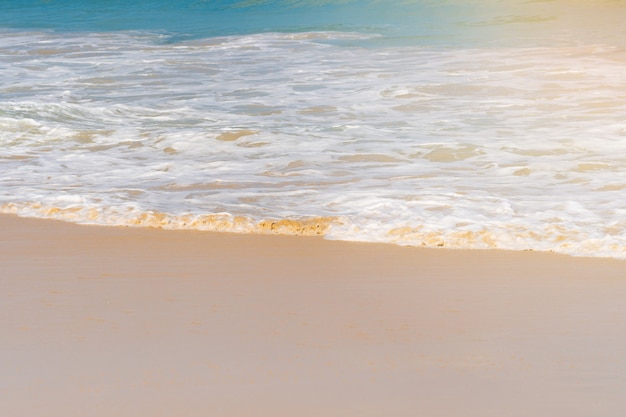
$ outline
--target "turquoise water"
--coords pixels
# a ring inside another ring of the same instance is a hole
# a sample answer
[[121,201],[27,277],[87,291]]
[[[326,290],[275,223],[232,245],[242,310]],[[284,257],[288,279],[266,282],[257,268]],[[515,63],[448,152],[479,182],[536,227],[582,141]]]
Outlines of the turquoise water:
[[[5,27],[24,28],[44,28],[62,31],[99,31],[146,30],[170,33],[174,39],[194,39],[212,36],[241,35],[263,32],[294,32],[338,30],[388,34],[392,36],[413,36],[422,33],[429,37],[438,32],[437,26],[444,24],[440,9],[446,6],[433,7],[431,2],[331,1],[173,1],[141,0],[133,2],[121,1],[89,1],[54,0],[50,1],[26,1],[6,2],[0,23]],[[430,10],[429,17],[424,14],[424,10]]]
[[327,238],[453,248],[541,250],[588,256],[626,258],[626,1],[532,1],[303,1],[42,1],[2,1],[0,21],[0,211],[84,223],[257,233],[324,234]]
[[[624,2],[619,0],[576,1],[538,1],[512,0],[504,2],[493,0],[307,0],[210,1],[192,0],[140,0],[132,2],[117,0],[18,0],[3,2],[0,17],[0,26],[7,28],[89,32],[143,30],[168,34],[171,41],[219,36],[274,32],[345,31],[378,34],[388,42],[429,45],[455,46],[498,45],[510,43],[539,44],[576,41],[578,31],[596,32],[592,35],[600,37],[623,28]],[[599,12],[602,22],[587,12],[590,7]]]

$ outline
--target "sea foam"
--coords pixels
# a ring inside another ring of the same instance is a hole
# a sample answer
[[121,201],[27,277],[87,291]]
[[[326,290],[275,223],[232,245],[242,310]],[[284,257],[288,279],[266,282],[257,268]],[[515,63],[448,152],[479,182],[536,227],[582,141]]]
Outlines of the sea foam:
[[0,41],[1,102],[0,107],[0,200],[2,211],[88,223],[264,233],[322,234],[330,238],[440,247],[550,250],[574,255],[626,257],[626,207],[622,200],[626,182],[626,78],[623,71],[626,54],[622,48],[606,44],[529,47],[462,47],[378,45],[375,35],[339,32],[272,33],[165,42],[161,33],[143,32],[70,33],[5,31]]

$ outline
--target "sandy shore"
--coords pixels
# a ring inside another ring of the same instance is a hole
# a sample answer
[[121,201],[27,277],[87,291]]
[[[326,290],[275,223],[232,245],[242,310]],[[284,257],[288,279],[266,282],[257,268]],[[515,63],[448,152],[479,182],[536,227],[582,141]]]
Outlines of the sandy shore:
[[80,226],[0,215],[0,416],[85,416],[130,417],[151,416],[386,417],[623,416],[626,401],[626,261],[586,259],[527,252],[430,250],[275,236],[257,236]]

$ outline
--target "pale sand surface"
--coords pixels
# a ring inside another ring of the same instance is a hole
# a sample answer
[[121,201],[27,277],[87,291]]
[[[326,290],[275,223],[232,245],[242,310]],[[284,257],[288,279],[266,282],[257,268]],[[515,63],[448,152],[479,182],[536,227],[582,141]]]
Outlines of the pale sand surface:
[[116,417],[199,416],[388,417],[623,416],[626,411],[626,261],[575,258],[530,252],[425,250],[384,245],[335,242],[314,238],[240,235],[79,226],[59,222],[0,217],[0,416]]

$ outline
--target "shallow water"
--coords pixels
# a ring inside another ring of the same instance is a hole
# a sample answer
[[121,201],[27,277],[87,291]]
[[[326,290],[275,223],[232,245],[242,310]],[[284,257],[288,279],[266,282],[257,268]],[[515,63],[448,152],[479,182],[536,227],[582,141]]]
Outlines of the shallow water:
[[624,2],[539,2],[499,6],[497,2],[369,2],[366,8],[351,2],[136,2],[131,10],[123,3],[66,2],[17,1],[0,15],[0,75],[0,200],[2,211],[88,223],[252,232],[323,234],[330,238],[444,247],[548,250],[578,255],[626,258],[626,99]]

